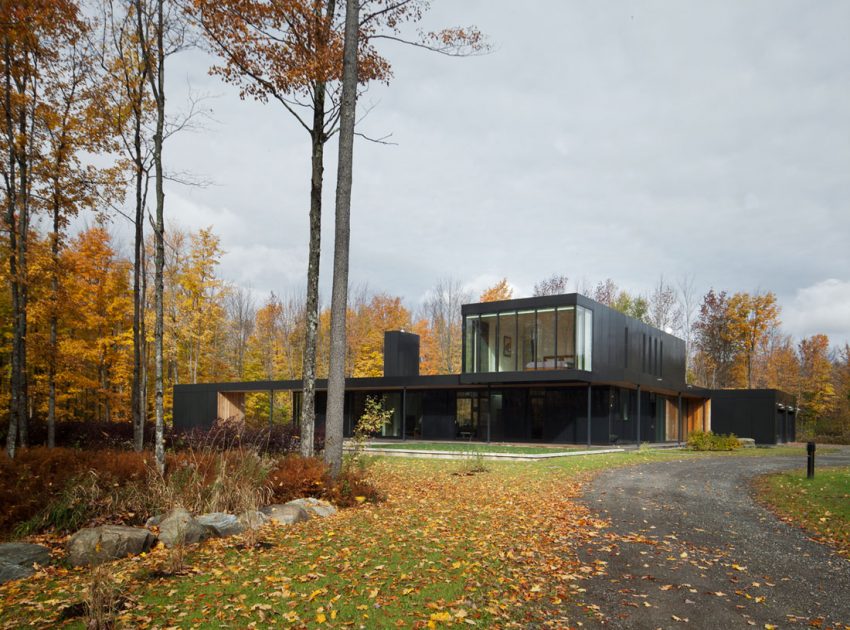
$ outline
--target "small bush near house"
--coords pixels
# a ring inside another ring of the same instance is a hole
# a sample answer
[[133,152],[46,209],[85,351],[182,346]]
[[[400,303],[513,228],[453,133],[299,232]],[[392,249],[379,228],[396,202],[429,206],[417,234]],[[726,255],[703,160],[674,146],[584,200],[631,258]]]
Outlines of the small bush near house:
[[724,435],[718,435],[711,432],[694,431],[689,435],[687,445],[690,450],[697,451],[732,451],[738,449],[740,446],[738,439],[734,434]]

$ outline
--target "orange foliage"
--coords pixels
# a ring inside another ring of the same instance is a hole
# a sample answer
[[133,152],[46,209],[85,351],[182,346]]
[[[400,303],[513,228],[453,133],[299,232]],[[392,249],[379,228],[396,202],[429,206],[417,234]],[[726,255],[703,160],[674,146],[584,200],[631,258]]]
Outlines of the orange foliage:
[[411,330],[411,313],[401,304],[401,298],[382,293],[373,296],[368,300],[359,300],[349,309],[347,328],[349,354],[349,373],[355,377],[378,376],[383,375],[383,339],[385,331],[398,330]]
[[492,286],[484,290],[479,298],[480,302],[491,302],[511,299],[513,296],[513,290],[508,283],[507,278],[503,278]]

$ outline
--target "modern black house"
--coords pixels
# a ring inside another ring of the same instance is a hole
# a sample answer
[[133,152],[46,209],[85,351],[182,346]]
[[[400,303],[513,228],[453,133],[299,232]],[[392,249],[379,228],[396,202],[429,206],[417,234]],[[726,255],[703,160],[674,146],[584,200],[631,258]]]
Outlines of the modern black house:
[[[750,392],[735,392],[747,405],[743,417],[730,392],[692,387],[686,383],[684,341],[576,293],[463,305],[462,373],[449,375],[419,375],[419,336],[399,330],[385,333],[383,377],[346,379],[345,432],[350,436],[368,396],[381,395],[394,414],[381,433],[383,438],[598,444],[684,441],[692,430],[720,430],[766,443],[794,440],[795,402],[786,394],[755,396]],[[255,382],[179,385],[174,388],[174,422],[176,428],[210,427],[216,418],[244,417],[245,394],[252,392],[291,391],[293,418],[300,417],[301,381],[264,381]],[[318,429],[325,423],[327,381],[317,381],[316,410]],[[779,403],[782,407],[783,430],[773,429]],[[762,427],[769,415],[770,428]]]

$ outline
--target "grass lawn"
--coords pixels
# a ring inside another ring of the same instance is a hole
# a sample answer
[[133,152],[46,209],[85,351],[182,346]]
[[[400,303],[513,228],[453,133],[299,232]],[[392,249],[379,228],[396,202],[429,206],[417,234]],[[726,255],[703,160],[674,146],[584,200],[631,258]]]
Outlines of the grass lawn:
[[[528,462],[487,462],[487,472],[463,476],[463,462],[375,457],[370,471],[388,497],[386,502],[343,510],[337,515],[284,528],[267,527],[260,534],[266,548],[243,550],[238,537],[213,541],[189,549],[186,574],[162,577],[153,572],[166,562],[169,551],[159,548],[144,556],[122,560],[108,566],[127,604],[118,626],[191,628],[303,626],[404,627],[541,625],[546,620],[558,628],[581,618],[582,580],[604,565],[581,565],[572,549],[602,532],[604,525],[575,500],[591,471],[646,462],[688,458],[793,454],[805,458],[804,448],[750,449],[729,455],[648,450]],[[0,628],[38,627],[84,627],[80,618],[56,622],[63,608],[81,602],[91,575],[87,570],[51,567],[32,578],[0,585]]]
[[835,545],[841,554],[850,557],[850,467],[838,467],[834,468],[817,468],[814,479],[807,479],[804,471],[794,471],[767,475],[756,481],[762,499],[782,517],[807,529],[817,538]]
[[434,442],[400,441],[396,443],[384,443],[370,444],[368,448],[387,449],[402,449],[472,453],[504,453],[527,454],[549,454],[564,451],[587,448],[574,445],[540,446],[497,444],[490,444],[478,442]]

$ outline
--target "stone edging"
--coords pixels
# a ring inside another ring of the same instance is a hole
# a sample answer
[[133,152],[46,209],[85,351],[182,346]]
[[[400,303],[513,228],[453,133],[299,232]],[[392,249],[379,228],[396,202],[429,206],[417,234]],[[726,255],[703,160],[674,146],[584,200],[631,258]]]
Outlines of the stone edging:
[[[619,448],[561,451],[550,453],[537,454],[523,453],[495,453],[483,451],[469,451],[465,452],[428,450],[373,448],[367,447],[361,450],[363,454],[397,457],[424,458],[438,459],[461,460],[480,457],[486,460],[503,461],[532,461],[564,457],[625,452],[625,449]],[[345,452],[352,452],[356,449],[346,446]]]

